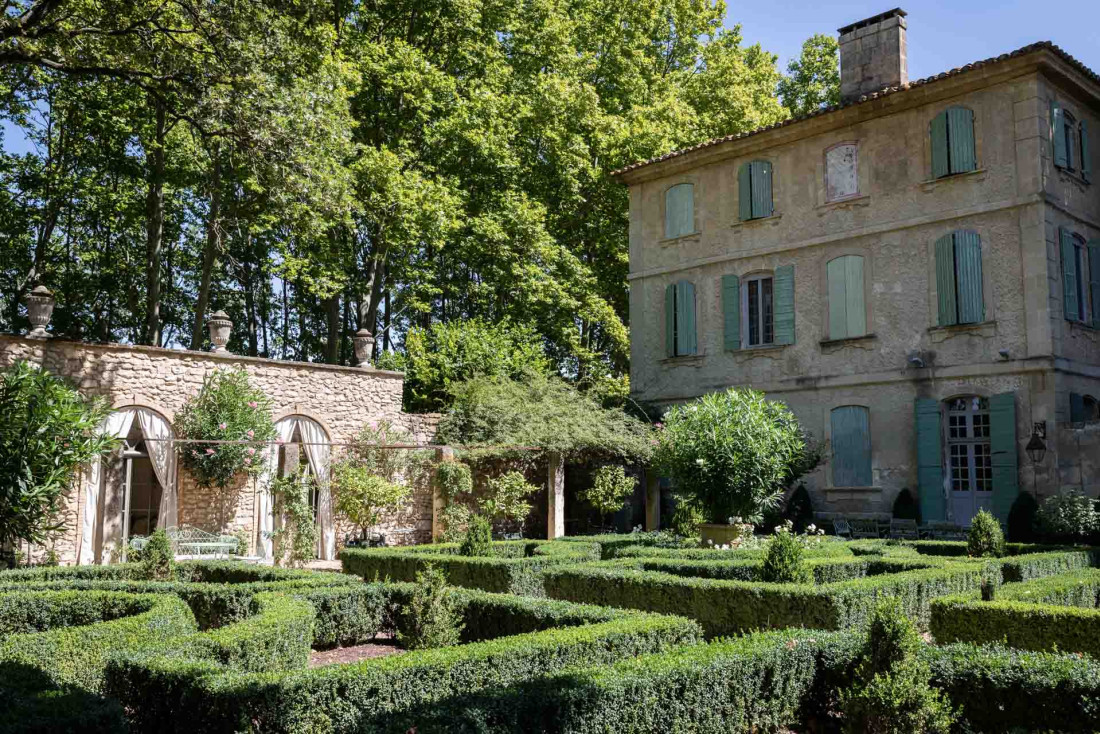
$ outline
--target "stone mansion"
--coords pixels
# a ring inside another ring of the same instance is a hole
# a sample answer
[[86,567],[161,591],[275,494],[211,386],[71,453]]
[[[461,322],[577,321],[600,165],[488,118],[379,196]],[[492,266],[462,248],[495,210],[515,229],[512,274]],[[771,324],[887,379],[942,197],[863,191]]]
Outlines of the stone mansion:
[[806,117],[702,143],[615,172],[630,189],[629,259],[632,388],[636,399],[666,405],[732,386],[752,386],[789,405],[810,434],[825,444],[827,462],[806,481],[818,512],[887,513],[901,490],[910,489],[925,520],[965,523],[982,507],[1005,519],[1020,490],[1040,497],[1071,489],[1100,494],[1100,94],[1100,77],[1051,43],[1041,43],[915,82],[907,79],[906,12],[897,9],[840,29],[842,102]]

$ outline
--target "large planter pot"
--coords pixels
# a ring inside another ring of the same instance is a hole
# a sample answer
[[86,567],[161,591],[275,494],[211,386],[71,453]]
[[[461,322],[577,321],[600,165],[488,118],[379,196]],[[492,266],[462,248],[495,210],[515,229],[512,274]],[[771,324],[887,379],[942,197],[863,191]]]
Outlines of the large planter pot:
[[211,316],[208,322],[209,335],[212,346],[211,351],[218,354],[224,354],[228,352],[226,346],[230,336],[233,323],[224,311],[220,310]]
[[356,358],[360,366],[369,367],[373,349],[374,339],[370,331],[364,328],[357,331],[353,337],[353,345]]
[[712,545],[716,546],[727,545],[735,546],[739,545],[743,536],[744,526],[737,524],[701,524],[699,527],[701,535],[701,540],[704,545],[708,546]]
[[49,335],[46,328],[51,318],[54,309],[55,301],[50,291],[40,284],[26,298],[28,318],[34,328],[28,335],[28,338],[37,339],[48,339]]

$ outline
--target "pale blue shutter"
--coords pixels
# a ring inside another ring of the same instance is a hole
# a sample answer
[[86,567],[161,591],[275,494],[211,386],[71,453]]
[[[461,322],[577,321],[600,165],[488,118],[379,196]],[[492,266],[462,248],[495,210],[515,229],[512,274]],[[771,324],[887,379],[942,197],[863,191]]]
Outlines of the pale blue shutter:
[[665,330],[666,356],[671,357],[676,356],[676,328],[675,324],[676,318],[676,288],[675,284],[670,284],[666,287],[665,296]]
[[738,176],[739,219],[743,221],[747,221],[753,218],[752,211],[752,193],[750,163],[743,163],[739,169]]
[[767,161],[754,161],[750,164],[752,199],[752,218],[762,218],[771,216],[773,212],[772,169],[771,163]]
[[1088,253],[1090,276],[1090,287],[1092,310],[1092,325],[1096,328],[1100,328],[1100,240],[1092,240],[1088,246]]
[[918,398],[915,403],[916,439],[917,460],[921,518],[925,522],[945,520],[944,473],[942,459],[941,426],[940,403],[934,399]]
[[775,269],[773,285],[774,311],[774,343],[780,345],[794,344],[795,338],[794,275],[794,265],[780,267]]
[[938,239],[935,245],[939,326],[951,326],[957,323],[956,281],[955,276],[954,234],[948,234]]
[[681,281],[676,286],[677,326],[677,332],[676,351],[677,355],[692,355],[696,353],[696,314],[695,293],[693,284],[687,281]]
[[961,173],[976,170],[976,158],[973,113],[969,108],[954,107],[946,110],[948,131],[950,169],[951,173]]
[[872,486],[871,442],[869,420],[869,410],[862,406],[843,406],[831,410],[831,440],[833,452],[833,485],[839,487],[867,487]]
[[724,326],[724,350],[739,350],[741,345],[740,334],[740,303],[739,278],[735,275],[724,275],[722,279],[722,299]]
[[977,233],[970,231],[959,231],[954,234],[954,248],[958,313],[958,323],[965,324],[979,323],[985,320],[984,312],[981,247],[980,238]]
[[693,184],[684,183],[671,187],[665,194],[665,238],[671,238],[683,236],[694,232],[694,219]]
[[1056,102],[1052,102],[1051,109],[1053,145],[1055,165],[1064,168],[1068,166],[1068,143],[1065,133],[1064,114],[1062,109]]
[[1085,181],[1091,181],[1091,158],[1089,150],[1088,129],[1087,121],[1082,120],[1080,124],[1081,170],[1082,175]]
[[932,121],[930,132],[932,155],[932,172],[933,178],[940,178],[949,174],[948,124],[946,111],[936,116]]
[[829,306],[829,335],[831,339],[851,338],[865,335],[867,331],[864,295],[864,260],[862,256],[850,255],[836,258],[827,264],[827,271]]
[[1007,521],[1010,510],[1018,494],[1018,470],[1015,393],[1005,393],[992,396],[990,400],[990,426],[992,473],[992,512],[1000,521]]
[[1078,271],[1078,260],[1076,254],[1075,240],[1072,234],[1065,229],[1059,228],[1062,255],[1064,302],[1064,318],[1073,321],[1081,320],[1080,307],[1078,296],[1078,284],[1080,275]]

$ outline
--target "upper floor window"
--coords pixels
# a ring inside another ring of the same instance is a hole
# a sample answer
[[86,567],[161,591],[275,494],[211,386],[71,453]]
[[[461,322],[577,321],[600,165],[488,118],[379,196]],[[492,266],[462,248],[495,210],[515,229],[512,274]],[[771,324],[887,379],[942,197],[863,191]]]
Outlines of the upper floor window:
[[1088,129],[1085,121],[1077,121],[1074,115],[1056,102],[1052,106],[1052,130],[1055,165],[1067,171],[1078,173],[1087,181],[1091,179],[1091,161],[1089,152]]
[[934,178],[973,171],[977,169],[973,114],[972,110],[961,107],[951,107],[937,115],[931,124],[932,170]]
[[738,174],[739,204],[739,214],[741,221],[767,217],[771,216],[774,212],[772,190],[772,167],[769,161],[753,161],[742,164]]
[[829,339],[842,339],[863,336],[867,333],[867,325],[864,292],[864,257],[856,255],[847,255],[833,259],[827,263],[829,330]]
[[774,281],[771,275],[755,275],[745,279],[743,285],[743,305],[742,309],[744,342],[746,346],[758,346],[774,344]]
[[666,239],[687,235],[695,232],[694,214],[694,186],[688,182],[671,186],[665,193],[665,218],[664,235]]
[[1064,315],[1067,320],[1100,326],[1100,240],[1087,245],[1082,237],[1060,227],[1063,277]]
[[665,300],[666,342],[666,355],[672,357],[694,355],[697,351],[696,326],[696,302],[694,285],[686,280],[667,285]]
[[833,485],[837,487],[869,487],[873,484],[871,441],[869,419],[869,409],[864,406],[843,406],[831,410],[830,430],[831,436]]
[[1075,393],[1070,393],[1071,423],[1083,423],[1100,421],[1100,404],[1095,397],[1088,395],[1083,395]]
[[935,250],[938,299],[939,326],[980,323],[985,320],[984,309],[981,244],[980,238],[976,232],[961,230],[941,237],[936,243]]
[[756,274],[740,278],[736,275],[724,275],[721,280],[724,333],[723,343],[726,350],[773,345],[794,344],[794,265],[777,267],[773,274]]
[[858,146],[854,143],[844,143],[833,146],[827,150],[825,156],[826,198],[829,202],[841,200],[857,196],[859,192],[858,171]]

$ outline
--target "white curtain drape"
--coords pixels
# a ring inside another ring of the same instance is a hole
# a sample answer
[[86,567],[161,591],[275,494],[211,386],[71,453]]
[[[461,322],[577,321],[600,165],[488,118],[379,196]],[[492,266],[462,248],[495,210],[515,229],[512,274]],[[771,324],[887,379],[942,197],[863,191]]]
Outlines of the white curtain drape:
[[318,557],[323,560],[333,560],[335,556],[335,531],[330,483],[329,483],[331,451],[329,439],[324,430],[317,422],[304,417],[297,420],[306,455],[317,484],[318,498]]
[[162,492],[158,515],[158,528],[166,528],[177,526],[177,504],[178,494],[176,482],[176,468],[177,462],[175,448],[171,440],[173,436],[172,428],[162,416],[147,409],[136,410],[140,428],[146,440],[146,449],[158,480],[162,488]]
[[[87,565],[95,563],[95,535],[96,521],[102,499],[102,479],[104,471],[103,460],[98,460],[92,463],[86,490],[86,499],[84,513],[82,520],[82,536],[78,556],[78,564]],[[136,409],[124,409],[110,414],[100,423],[100,432],[122,439],[130,432]]]
[[[278,445],[269,447],[264,469],[259,479],[261,489],[259,498],[260,533],[258,547],[263,558],[271,558],[273,551],[271,535],[275,528],[273,497],[269,489],[270,483],[277,476],[279,455]],[[291,416],[278,421],[275,425],[277,438],[284,443],[289,442],[293,435],[297,422],[297,417]]]

